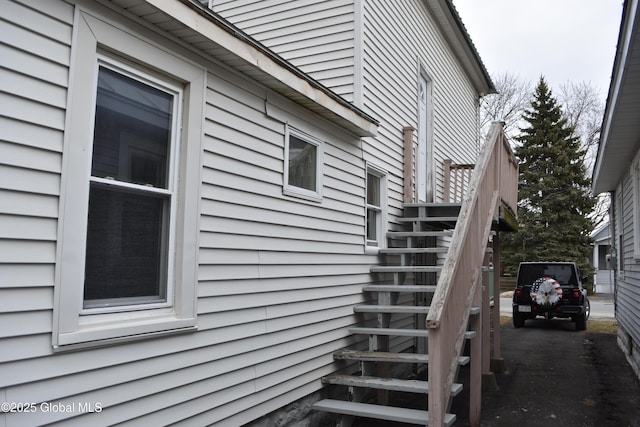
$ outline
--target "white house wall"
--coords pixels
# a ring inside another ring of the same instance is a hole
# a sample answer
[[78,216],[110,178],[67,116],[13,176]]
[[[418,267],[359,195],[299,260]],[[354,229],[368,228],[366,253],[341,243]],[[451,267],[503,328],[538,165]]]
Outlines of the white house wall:
[[431,140],[433,144],[432,168],[436,171],[435,200],[442,200],[442,161],[448,158],[457,163],[474,163],[478,153],[477,138],[477,96],[471,83],[422,0],[401,1],[377,0],[365,0],[364,4],[363,69],[364,107],[372,114],[382,119],[377,142],[383,145],[381,149],[372,141],[366,148],[372,161],[383,162],[390,170],[399,187],[402,181],[402,128],[409,125],[418,130],[418,81],[421,71],[431,81],[432,91],[430,110]]
[[[0,83],[0,325],[0,400],[12,402],[100,402],[104,410],[96,414],[49,412],[0,414],[0,425],[25,427],[60,421],[67,425],[134,423],[157,425],[188,420],[193,425],[213,424],[239,426],[322,388],[319,377],[335,370],[331,352],[349,345],[347,328],[354,323],[353,305],[362,299],[361,285],[370,280],[368,269],[377,259],[364,254],[364,193],[365,165],[359,140],[275,94],[217,64],[214,58],[198,58],[192,51],[187,54],[207,68],[206,119],[203,145],[197,298],[197,332],[71,352],[52,352],[52,317],[59,199],[65,125],[66,103],[75,5],[60,1],[2,0],[0,10],[1,58]],[[318,203],[282,196],[285,121],[324,141],[323,200]],[[158,35],[156,41],[181,56],[178,46]],[[134,34],[139,27],[131,21],[119,18]],[[87,6],[101,14],[101,7],[86,1]]]
[[264,0],[214,0],[212,6],[215,11],[305,72],[349,101],[354,101],[354,58],[356,33],[354,24],[355,16],[355,0],[310,0],[300,1]]
[[[392,217],[401,213],[400,206],[403,200],[403,128],[407,126],[418,128],[418,81],[421,71],[432,83],[432,95],[429,115],[433,148],[430,167],[435,172],[433,188],[436,200],[443,200],[443,161],[450,158],[455,163],[474,163],[479,151],[477,110],[478,96],[469,78],[423,0],[345,0],[284,2],[280,0],[213,0],[213,9],[263,43],[277,51],[317,79],[380,121],[379,133],[375,138],[367,138],[364,146],[365,160],[388,172],[389,213]],[[325,75],[340,68],[335,64],[345,64],[344,80],[355,86],[348,90]]]
[[[640,318],[637,313],[640,306],[640,266],[634,258],[634,225],[633,214],[638,215],[638,211],[634,213],[631,174],[627,173],[622,182],[622,195],[616,192],[616,208],[623,207],[617,217],[622,221],[616,225],[615,236],[617,249],[620,260],[624,265],[623,269],[619,269],[616,284],[616,318],[620,326],[618,334],[627,355],[635,360],[633,364],[635,371],[640,377]],[[622,242],[619,236],[622,232]]]

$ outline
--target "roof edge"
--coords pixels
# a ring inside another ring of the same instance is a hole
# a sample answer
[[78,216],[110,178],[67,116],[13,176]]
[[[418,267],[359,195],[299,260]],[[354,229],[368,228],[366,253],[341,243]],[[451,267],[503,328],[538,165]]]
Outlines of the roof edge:
[[493,82],[461,18],[451,0],[424,0],[434,12],[434,16],[443,30],[446,38],[447,38],[456,55],[461,61],[463,66],[470,75],[471,79],[479,94],[483,96],[497,92]]
[[[344,127],[347,122],[351,131],[360,136],[376,136],[379,121],[346,100],[302,71],[220,16],[196,0],[179,0],[175,2],[168,2],[164,0],[144,0],[149,4],[169,15],[184,25],[215,42],[251,66],[272,77],[279,87],[287,87],[307,99],[337,116],[336,123]],[[207,35],[207,30],[204,26],[203,19],[212,24],[218,29],[216,37],[211,38],[211,27]],[[178,7],[186,5],[187,10]],[[243,45],[237,45],[238,41]]]
[[638,0],[625,0],[622,13],[620,28],[618,35],[616,52],[611,74],[611,80],[608,92],[601,128],[601,136],[599,142],[598,150],[592,174],[592,190],[595,195],[605,192],[615,190],[617,183],[605,182],[606,181],[612,181],[611,175],[603,171],[609,145],[609,137],[619,97],[622,91],[624,76],[627,66],[626,64],[631,45],[633,41],[633,34],[638,24]]

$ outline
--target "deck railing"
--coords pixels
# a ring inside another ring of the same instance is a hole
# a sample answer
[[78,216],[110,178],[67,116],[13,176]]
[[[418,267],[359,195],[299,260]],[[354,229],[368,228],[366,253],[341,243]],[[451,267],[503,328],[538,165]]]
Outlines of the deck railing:
[[[481,305],[481,291],[482,267],[488,240],[494,219],[499,214],[501,206],[506,206],[516,213],[518,165],[503,131],[503,123],[497,121],[492,126],[468,185],[448,254],[434,295],[426,322],[429,329],[429,426],[442,426],[452,385],[456,374],[459,355],[463,346],[471,308]],[[480,378],[471,378],[471,409],[480,407]],[[479,363],[481,346],[490,344],[477,341],[472,347],[472,363]],[[480,334],[473,340],[482,340]],[[470,413],[470,421],[475,416]]]
[[459,203],[463,201],[466,193],[468,192],[472,175],[475,165],[473,164],[456,164],[447,158],[444,162],[444,171],[443,200],[446,203],[450,202],[455,203]]

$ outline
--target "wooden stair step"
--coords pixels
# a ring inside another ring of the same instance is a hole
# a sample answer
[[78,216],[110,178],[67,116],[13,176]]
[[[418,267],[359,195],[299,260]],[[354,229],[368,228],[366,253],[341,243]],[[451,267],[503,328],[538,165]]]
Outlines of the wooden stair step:
[[363,291],[370,292],[404,292],[427,293],[431,293],[435,292],[436,286],[434,285],[366,285],[363,287]]
[[387,254],[391,255],[398,254],[411,254],[444,253],[448,252],[448,247],[427,247],[425,248],[392,248],[380,249],[379,252],[381,254]]
[[[312,408],[316,410],[321,411],[346,415],[390,421],[424,426],[428,425],[428,411],[371,404],[366,403],[342,401],[330,399],[324,399],[313,404]],[[456,416],[452,414],[446,414],[444,420],[446,427],[450,426],[456,421]]]
[[326,384],[342,385],[346,386],[361,387],[411,393],[428,394],[428,382],[420,380],[405,380],[394,378],[384,378],[369,376],[364,376],[346,375],[334,374],[322,378],[322,382]]
[[402,204],[403,209],[410,208],[431,207],[431,208],[435,207],[436,208],[443,207],[448,208],[446,207],[453,208],[461,208],[462,203],[454,202],[407,202]]
[[[428,337],[428,329],[411,329],[387,328],[365,327],[354,327],[349,329],[350,333],[355,334],[390,336],[399,336],[422,337]],[[465,331],[465,339],[474,339],[477,335],[477,331]]]
[[385,272],[392,273],[396,272],[400,273],[402,272],[425,273],[437,273],[441,272],[442,268],[441,266],[372,266],[370,269],[371,272],[379,272],[383,273]]
[[[368,362],[382,362],[405,363],[428,364],[429,358],[429,354],[403,353],[384,352],[374,351],[343,350],[334,353],[334,360],[350,360]],[[460,356],[458,362],[459,366],[464,366],[468,364],[470,360],[469,356]]]
[[460,203],[423,203],[421,204],[409,204],[403,205],[404,217],[422,216],[437,217],[442,217],[459,216],[461,205]]
[[399,336],[422,337],[428,337],[428,329],[407,329],[387,328],[365,327],[354,327],[350,329],[350,333],[355,334],[371,335],[392,336]]
[[401,314],[428,314],[430,306],[413,306],[391,305],[372,305],[362,304],[354,306],[354,312],[363,313],[378,313]]
[[432,230],[434,231],[395,231],[387,232],[387,237],[394,238],[417,237],[444,237],[453,235],[453,231],[445,230],[447,231],[438,231]]
[[[429,394],[429,385],[428,381],[418,380],[409,380],[394,378],[385,378],[370,376],[362,376],[350,375],[335,374],[322,377],[322,382],[326,384],[342,385],[346,386],[361,387],[411,393]],[[463,384],[453,383],[451,389],[451,396],[457,396],[463,389]]]
[[444,216],[440,217],[436,216],[413,216],[411,217],[401,217],[396,219],[396,221],[401,222],[432,222],[453,223],[457,222],[458,218],[457,216]]

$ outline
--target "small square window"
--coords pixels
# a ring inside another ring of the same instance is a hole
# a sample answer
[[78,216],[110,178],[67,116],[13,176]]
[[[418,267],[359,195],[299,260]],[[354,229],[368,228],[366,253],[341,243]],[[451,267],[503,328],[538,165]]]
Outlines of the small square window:
[[297,136],[291,135],[289,139],[289,147],[288,151],[289,157],[288,163],[289,173],[289,185],[315,192],[317,191],[317,184],[316,180],[317,174],[317,146],[307,142]]
[[321,200],[322,154],[322,145],[320,141],[292,128],[288,128],[285,146],[285,194],[309,199],[317,201]]

